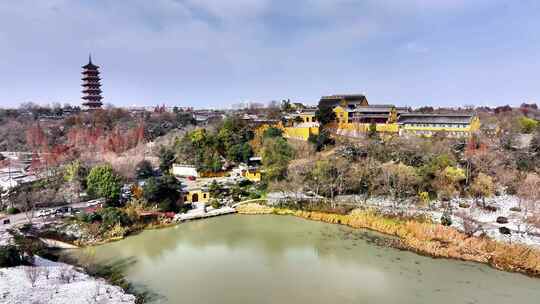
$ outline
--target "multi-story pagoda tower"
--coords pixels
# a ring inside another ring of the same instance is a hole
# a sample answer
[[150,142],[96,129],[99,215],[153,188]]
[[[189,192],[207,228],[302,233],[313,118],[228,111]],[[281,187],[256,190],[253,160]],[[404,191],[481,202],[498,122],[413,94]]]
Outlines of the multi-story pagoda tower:
[[82,82],[83,91],[82,89],[83,96],[82,97],[83,100],[82,105],[89,109],[98,109],[102,107],[101,85],[100,81],[101,79],[99,76],[99,66],[93,64],[92,61],[91,56],[89,56],[89,63],[82,67]]

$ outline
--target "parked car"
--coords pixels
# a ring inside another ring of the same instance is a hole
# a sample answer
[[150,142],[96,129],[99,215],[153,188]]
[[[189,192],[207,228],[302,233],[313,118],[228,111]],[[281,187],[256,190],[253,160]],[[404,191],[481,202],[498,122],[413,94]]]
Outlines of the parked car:
[[46,216],[46,209],[41,209],[43,210],[38,210],[36,213],[36,217],[42,217]]
[[72,211],[72,207],[67,207],[67,206],[65,207],[61,207],[56,209],[56,213],[71,213]]
[[54,209],[54,215],[57,216],[61,217],[70,216],[73,214],[73,208],[68,206],[63,206],[65,207],[61,207]]
[[7,218],[3,217],[5,218],[0,218],[1,223],[5,225],[10,224],[10,220],[11,219]]
[[55,213],[55,210],[53,209],[40,209],[36,214],[37,217],[44,217],[49,216]]
[[90,201],[89,201],[85,204],[87,204],[87,207],[100,206],[103,204],[103,201],[98,199]]

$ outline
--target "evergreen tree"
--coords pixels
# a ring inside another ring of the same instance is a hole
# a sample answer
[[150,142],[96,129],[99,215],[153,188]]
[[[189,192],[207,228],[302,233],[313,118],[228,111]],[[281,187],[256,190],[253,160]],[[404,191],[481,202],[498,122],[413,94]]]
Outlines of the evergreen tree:
[[159,168],[163,174],[168,174],[175,160],[175,154],[173,150],[162,146],[159,151],[159,162],[160,160]]
[[109,204],[114,205],[118,204],[119,199],[121,190],[121,184],[120,179],[114,172],[110,165],[103,165],[92,168],[87,177],[87,186],[88,194],[95,197],[101,198],[105,198]]
[[315,116],[317,120],[321,125],[321,127],[323,127],[328,124],[334,121],[335,121],[336,117],[332,107],[324,106],[319,106],[318,110],[316,111]]

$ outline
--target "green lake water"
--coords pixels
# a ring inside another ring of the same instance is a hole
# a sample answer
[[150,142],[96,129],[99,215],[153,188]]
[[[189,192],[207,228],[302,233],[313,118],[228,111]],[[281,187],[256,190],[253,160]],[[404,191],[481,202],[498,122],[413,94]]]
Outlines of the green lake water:
[[232,215],[184,223],[172,228],[146,231],[121,241],[79,251],[75,254],[91,252],[97,261],[105,263],[115,260],[131,259],[135,262],[126,269],[126,278],[140,288],[150,290],[160,296],[154,298],[153,303],[225,304],[258,303],[341,303],[369,304],[410,303],[502,303],[540,303],[540,280],[527,277],[523,275],[498,271],[485,265],[444,259],[435,259],[376,245],[369,241],[375,233],[286,216],[263,215],[259,216]]

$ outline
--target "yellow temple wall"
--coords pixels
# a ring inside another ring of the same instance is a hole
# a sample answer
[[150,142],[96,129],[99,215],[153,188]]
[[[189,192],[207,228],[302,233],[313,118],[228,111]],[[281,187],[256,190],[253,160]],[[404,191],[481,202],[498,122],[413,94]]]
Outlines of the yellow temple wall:
[[[337,126],[338,129],[348,130],[355,131],[364,132],[368,132],[369,130],[370,124],[364,123],[338,123]],[[376,124],[376,130],[377,132],[386,133],[397,133],[399,132],[399,128],[398,124],[393,123],[395,124]]]
[[319,128],[317,127],[287,127],[283,128],[284,133],[284,137],[289,138],[297,139],[307,141],[310,135],[318,135],[319,133]]
[[[209,202],[210,198],[210,193],[206,191],[198,190],[192,190],[184,193],[184,201],[189,203],[198,202],[202,202],[204,203]],[[197,198],[196,199],[196,200],[193,199]]]
[[243,178],[244,177],[250,181],[255,182],[260,182],[262,178],[261,172],[258,170],[254,172],[252,172],[248,171],[243,174]]
[[335,107],[333,111],[334,111],[336,118],[336,122],[341,123],[347,123],[348,121],[348,113],[343,107],[339,106]]
[[299,116],[302,118],[303,122],[309,123],[310,122],[316,122],[316,120],[315,115],[311,114],[300,114]]

